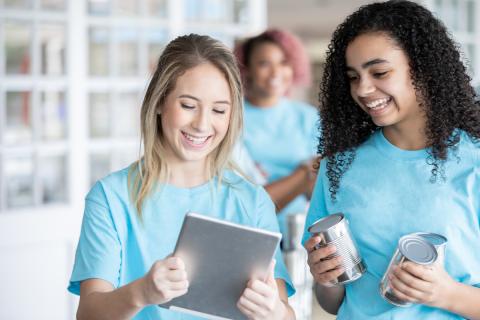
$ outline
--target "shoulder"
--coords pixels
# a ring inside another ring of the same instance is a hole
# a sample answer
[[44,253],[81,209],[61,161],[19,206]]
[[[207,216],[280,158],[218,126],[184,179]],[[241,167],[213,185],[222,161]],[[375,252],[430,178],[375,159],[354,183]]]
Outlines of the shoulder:
[[460,131],[460,141],[458,146],[458,150],[460,158],[466,157],[471,159],[476,166],[480,166],[480,138],[475,138],[471,136],[467,133],[461,130]]
[[317,109],[312,105],[308,103],[302,101],[284,98],[282,102],[286,105],[291,109],[300,114],[307,116],[317,116],[318,114]]
[[128,167],[111,173],[97,181],[90,190],[85,199],[101,204],[105,203],[114,196],[123,198],[128,196],[128,177],[130,166]]
[[296,119],[296,121],[299,125],[304,127],[307,131],[316,130],[320,123],[318,110],[313,106],[307,103],[300,101],[288,99],[284,98],[282,102],[285,106],[284,110],[287,110],[288,115],[287,116],[292,119]]
[[232,170],[228,169],[224,171],[223,186],[227,188],[234,196],[252,203],[262,202],[266,200],[270,199],[267,193],[263,187],[252,182],[243,177],[239,174]]

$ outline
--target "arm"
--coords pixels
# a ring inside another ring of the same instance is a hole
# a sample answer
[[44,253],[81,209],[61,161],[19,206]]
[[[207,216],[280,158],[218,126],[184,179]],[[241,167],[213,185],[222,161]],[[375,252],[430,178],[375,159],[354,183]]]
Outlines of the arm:
[[188,289],[188,282],[184,264],[181,259],[173,257],[169,257],[165,259],[155,262],[149,272],[143,277],[131,283],[116,289],[108,282],[100,279],[90,279],[82,281],[80,291],[80,301],[77,313],[77,319],[130,319],[144,307],[148,305],[165,303],[174,298],[182,295],[186,293]]
[[315,283],[314,288],[315,295],[317,300],[322,308],[327,312],[331,314],[336,315],[337,314],[345,294],[345,290],[344,286],[337,286],[327,287],[322,285],[318,283]]
[[299,165],[290,175],[263,186],[269,194],[276,207],[276,211],[279,212],[294,199],[299,195],[304,194],[309,198],[310,198],[316,178],[316,173],[313,168],[309,163]]
[[442,265],[436,264],[430,267],[421,266],[410,262],[406,262],[399,267],[394,268],[393,273],[389,275],[390,283],[394,294],[399,298],[406,301],[423,304],[447,310],[472,320],[480,320],[480,310],[479,306],[480,296],[480,288],[473,287],[456,281],[445,271]]
[[340,286],[332,287],[328,282],[336,278],[344,272],[344,270],[341,266],[341,257],[337,257],[330,259],[325,259],[336,251],[335,247],[331,245],[317,249],[314,248],[320,241],[320,237],[312,237],[305,242],[305,247],[308,253],[308,264],[310,268],[310,271],[315,281],[315,293],[317,300],[322,308],[330,314],[337,314],[339,308],[343,301],[345,292],[344,286]]

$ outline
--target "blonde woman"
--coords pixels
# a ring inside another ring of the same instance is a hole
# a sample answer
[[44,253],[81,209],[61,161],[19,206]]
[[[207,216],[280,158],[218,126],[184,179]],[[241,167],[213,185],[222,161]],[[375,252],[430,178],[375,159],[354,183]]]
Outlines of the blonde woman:
[[[247,182],[230,169],[229,156],[242,128],[242,96],[240,79],[233,55],[224,45],[209,37],[192,34],[175,39],[165,49],[159,60],[142,105],[141,120],[144,154],[140,160],[123,170],[113,173],[96,183],[86,198],[85,213],[72,276],[68,290],[81,296],[77,316],[81,319],[197,319],[192,316],[178,313],[156,306],[186,293],[189,285],[184,263],[181,259],[171,256],[185,213],[193,211],[234,222],[270,230],[278,230],[274,206],[264,190]],[[276,251],[276,265],[265,282],[251,279],[236,305],[249,319],[293,319],[294,315],[286,297],[294,291],[278,250]]]

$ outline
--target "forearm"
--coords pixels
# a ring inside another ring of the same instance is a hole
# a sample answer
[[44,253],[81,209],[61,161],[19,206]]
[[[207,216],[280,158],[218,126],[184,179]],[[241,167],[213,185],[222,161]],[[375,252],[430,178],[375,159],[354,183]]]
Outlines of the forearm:
[[444,308],[449,311],[471,320],[480,320],[480,288],[475,287],[468,285],[460,283],[456,283],[454,288],[451,293],[449,298],[447,299],[448,303]]
[[298,167],[292,174],[288,176],[273,182],[265,186],[266,190],[269,194],[276,207],[277,212],[281,211],[285,206],[298,196],[305,192],[305,188],[307,176],[308,172],[304,168]]
[[336,315],[342,303],[344,298],[345,290],[344,286],[327,287],[316,283],[314,289],[316,298],[321,307],[328,313]]
[[125,319],[130,319],[138,313],[144,306],[141,301],[142,291],[141,293],[140,279],[127,285],[111,291],[105,292],[96,291],[81,297],[77,314],[77,320],[86,319],[99,320],[116,319],[120,320]]

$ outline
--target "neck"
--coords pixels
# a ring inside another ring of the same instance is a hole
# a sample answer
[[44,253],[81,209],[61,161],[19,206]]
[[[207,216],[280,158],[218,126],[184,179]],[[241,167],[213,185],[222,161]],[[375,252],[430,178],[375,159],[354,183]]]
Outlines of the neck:
[[203,184],[208,181],[207,170],[207,163],[205,160],[203,163],[199,163],[195,162],[191,163],[184,163],[170,164],[170,170],[169,183],[177,187],[184,188],[190,188],[198,186]]
[[246,98],[248,102],[255,106],[262,107],[271,107],[275,105],[279,102],[280,98],[279,96],[274,96],[255,94],[248,94],[247,93]]
[[425,131],[425,125],[424,121],[421,122],[414,126],[410,125],[406,126],[399,125],[384,127],[383,129],[383,133],[387,140],[394,145],[399,148],[405,150],[419,150],[427,148],[427,139]]

